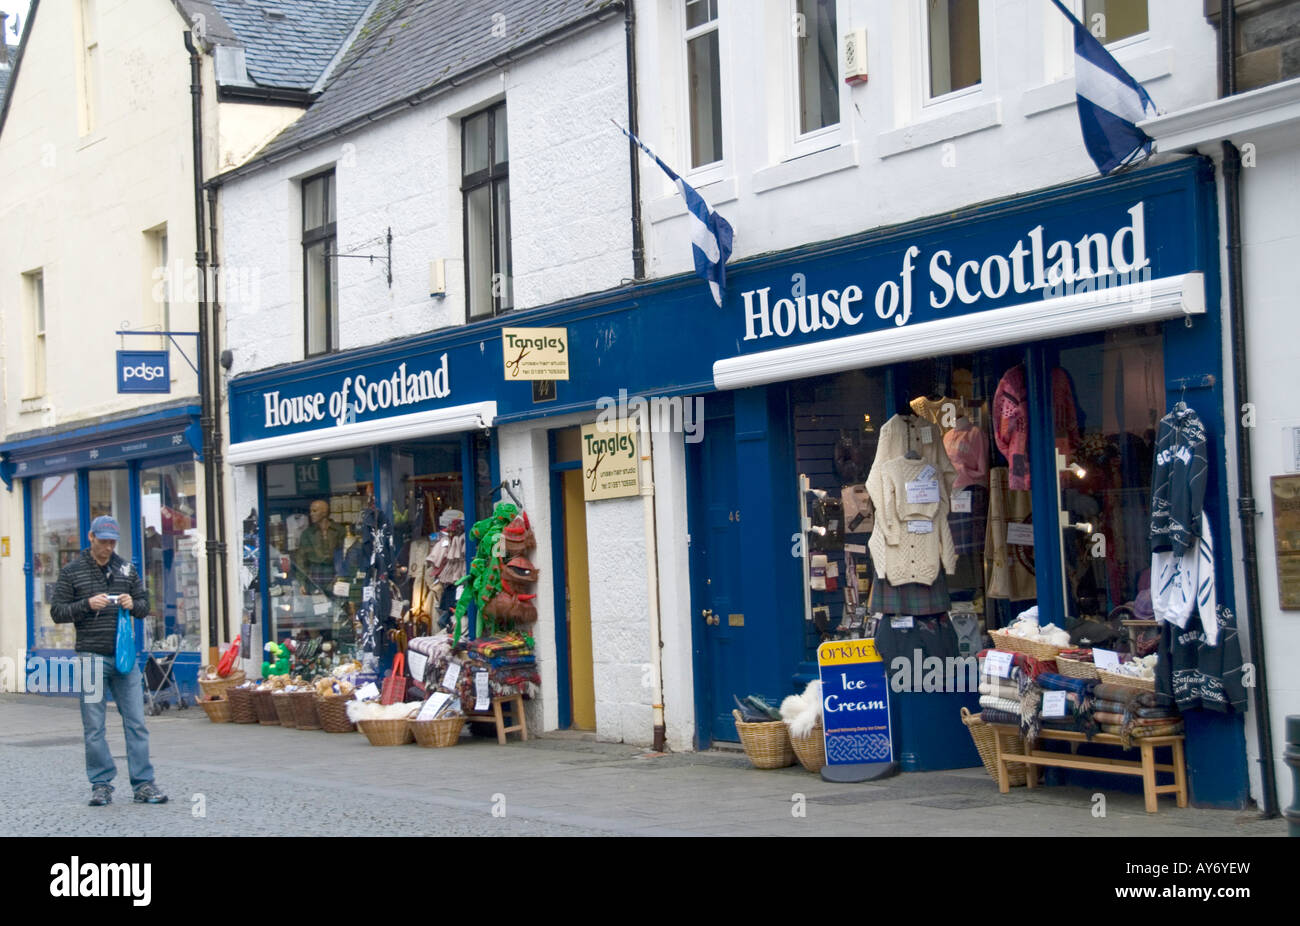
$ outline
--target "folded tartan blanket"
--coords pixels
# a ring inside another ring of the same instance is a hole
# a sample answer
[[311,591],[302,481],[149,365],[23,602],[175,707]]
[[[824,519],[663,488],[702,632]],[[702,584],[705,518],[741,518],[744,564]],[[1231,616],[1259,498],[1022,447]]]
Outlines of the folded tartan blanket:
[[1097,683],[1093,689],[1093,695],[1096,699],[1114,702],[1127,706],[1142,692],[1129,686],[1117,685],[1110,683]]
[[979,704],[982,710],[990,709],[1014,715],[1016,724],[1020,722],[1020,701],[1016,699],[997,698],[992,696],[985,695],[980,697]]
[[1139,707],[1132,709],[1132,713],[1139,718],[1162,718],[1172,720],[1180,719],[1181,715],[1176,707]]
[[[1021,669],[1031,680],[1045,672],[1053,672],[1056,667],[1054,661],[1045,661],[1019,653],[1012,653],[1012,666]],[[993,650],[982,650],[977,655],[978,659],[983,659]]]
[[1109,733],[1121,737],[1126,746],[1132,745],[1132,741],[1147,738],[1180,734],[1184,732],[1184,726],[1182,721],[1157,726],[1143,727],[1130,729],[1122,725],[1102,724],[1102,732]]
[[1121,712],[1101,711],[1094,711],[1093,717],[1095,721],[1102,725],[1104,730],[1106,725],[1122,725],[1125,720],[1125,714]]
[[1122,702],[1094,698],[1093,706],[1095,711],[1122,714],[1128,710],[1129,706]]
[[1019,700],[1021,694],[1018,683],[1014,680],[995,678],[986,681],[987,677],[982,677],[979,689],[980,694],[998,698]]
[[470,653],[488,658],[506,655],[517,652],[532,652],[531,648],[527,641],[520,633],[504,633],[489,636],[472,641],[467,645]]
[[1161,707],[1176,711],[1177,709],[1175,702],[1170,696],[1158,692],[1150,691],[1141,691],[1134,700],[1137,705],[1150,708]]
[[1018,713],[1011,713],[990,708],[986,708],[981,711],[981,719],[986,723],[1019,726],[1020,720]]
[[1094,683],[1089,680],[1069,677],[1048,672],[1040,675],[1034,680],[1044,690],[1069,692],[1077,695],[1080,700],[1087,698],[1090,694],[1090,688]]
[[536,657],[532,652],[493,657],[488,660],[489,666],[493,669],[511,666],[534,665],[536,662]]

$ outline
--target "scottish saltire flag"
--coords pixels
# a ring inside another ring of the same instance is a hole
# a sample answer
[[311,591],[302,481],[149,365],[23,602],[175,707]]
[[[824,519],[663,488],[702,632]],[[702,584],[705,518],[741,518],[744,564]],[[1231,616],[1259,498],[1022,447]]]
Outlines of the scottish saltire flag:
[[1150,154],[1153,141],[1135,124],[1158,113],[1149,96],[1137,81],[1122,68],[1089,30],[1062,5],[1061,0],[1051,0],[1071,22],[1074,30],[1075,74],[1078,113],[1085,145],[1101,174],[1108,174],[1117,168],[1142,160]]
[[722,306],[722,293],[725,288],[725,265],[732,251],[733,230],[729,223],[708,205],[696,190],[688,184],[651,151],[639,138],[619,126],[620,130],[641,148],[673,181],[684,198],[690,218],[690,235],[696,273],[707,281],[717,306]]

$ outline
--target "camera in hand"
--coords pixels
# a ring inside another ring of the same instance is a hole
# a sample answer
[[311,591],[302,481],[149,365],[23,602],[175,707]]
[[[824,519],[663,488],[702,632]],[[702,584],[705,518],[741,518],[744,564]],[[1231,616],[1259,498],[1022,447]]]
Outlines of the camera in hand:
[[119,600],[120,596],[111,594],[106,596],[109,604],[117,604]]

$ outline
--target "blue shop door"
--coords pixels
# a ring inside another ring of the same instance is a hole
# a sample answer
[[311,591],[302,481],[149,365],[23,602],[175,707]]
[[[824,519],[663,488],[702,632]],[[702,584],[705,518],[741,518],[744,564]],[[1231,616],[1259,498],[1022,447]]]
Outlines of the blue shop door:
[[698,730],[700,746],[705,748],[712,740],[739,741],[731,711],[734,706],[733,695],[745,696],[752,689],[747,675],[746,632],[739,591],[742,518],[738,493],[734,417],[708,418],[702,443],[691,444],[691,564],[692,572]]

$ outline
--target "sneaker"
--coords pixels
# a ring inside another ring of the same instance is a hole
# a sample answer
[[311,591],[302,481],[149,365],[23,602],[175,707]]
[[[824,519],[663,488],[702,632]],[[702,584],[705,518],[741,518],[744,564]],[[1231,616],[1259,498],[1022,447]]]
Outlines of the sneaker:
[[89,802],[89,806],[104,806],[112,803],[112,797],[113,787],[107,784],[97,784],[92,786],[92,794]]
[[148,782],[136,788],[134,792],[134,802],[139,803],[162,804],[168,802],[168,797],[153,782]]

